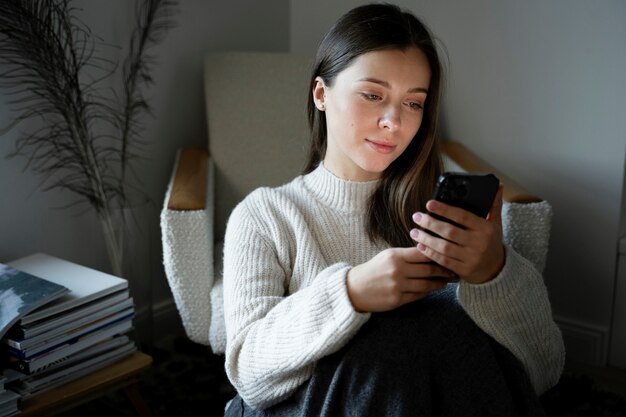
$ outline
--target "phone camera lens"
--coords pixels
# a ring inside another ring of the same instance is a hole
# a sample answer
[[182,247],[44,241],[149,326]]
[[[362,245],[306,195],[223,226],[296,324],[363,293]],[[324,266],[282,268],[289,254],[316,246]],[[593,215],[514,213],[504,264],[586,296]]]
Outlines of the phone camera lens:
[[455,198],[462,199],[466,197],[467,196],[468,190],[465,184],[460,184],[453,190],[453,194]]

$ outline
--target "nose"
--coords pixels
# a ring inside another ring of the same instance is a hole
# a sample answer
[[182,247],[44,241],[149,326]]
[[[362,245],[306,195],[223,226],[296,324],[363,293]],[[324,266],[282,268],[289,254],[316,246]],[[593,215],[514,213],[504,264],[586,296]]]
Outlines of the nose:
[[401,124],[400,113],[399,109],[395,106],[389,105],[385,110],[385,111],[379,120],[379,126],[384,129],[387,129],[391,131],[395,131],[401,128]]

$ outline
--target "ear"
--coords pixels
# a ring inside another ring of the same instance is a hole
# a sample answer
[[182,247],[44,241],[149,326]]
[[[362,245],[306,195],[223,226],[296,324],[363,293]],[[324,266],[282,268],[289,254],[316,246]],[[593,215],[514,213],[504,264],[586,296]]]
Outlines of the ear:
[[326,97],[326,87],[322,78],[317,76],[314,81],[313,85],[312,94],[313,100],[318,110],[323,111],[326,109],[326,105],[325,101]]

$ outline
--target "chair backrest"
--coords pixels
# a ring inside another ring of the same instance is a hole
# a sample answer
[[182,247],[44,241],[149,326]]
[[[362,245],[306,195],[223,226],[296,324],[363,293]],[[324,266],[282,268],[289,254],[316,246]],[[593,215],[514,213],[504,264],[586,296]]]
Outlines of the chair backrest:
[[226,222],[230,213],[236,204],[251,191],[260,186],[273,186],[285,183],[301,173],[308,149],[309,137],[306,116],[306,100],[310,92],[307,86],[310,73],[310,59],[293,54],[277,53],[230,52],[209,54],[205,62],[205,90],[208,133],[208,148],[215,165],[215,235],[218,240],[224,235]]

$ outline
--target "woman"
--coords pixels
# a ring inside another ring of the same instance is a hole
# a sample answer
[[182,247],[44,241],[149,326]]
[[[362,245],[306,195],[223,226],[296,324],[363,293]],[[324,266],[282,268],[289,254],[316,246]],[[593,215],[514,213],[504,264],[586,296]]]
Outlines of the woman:
[[[560,376],[564,355],[561,335],[551,316],[550,306],[542,278],[529,262],[502,243],[500,191],[486,220],[429,199],[442,168],[436,129],[442,81],[441,64],[429,30],[414,16],[386,3],[356,7],[340,18],[319,46],[311,80],[308,110],[313,139],[305,173],[282,187],[256,189],[233,210],[227,226],[224,254],[224,292],[227,336],[226,371],[238,394],[227,409],[227,415],[452,415],[542,415],[537,396],[555,384]],[[428,213],[443,215],[464,227],[460,228],[436,219]],[[441,237],[419,232],[417,226],[433,231]],[[446,282],[459,279],[458,286]]]

